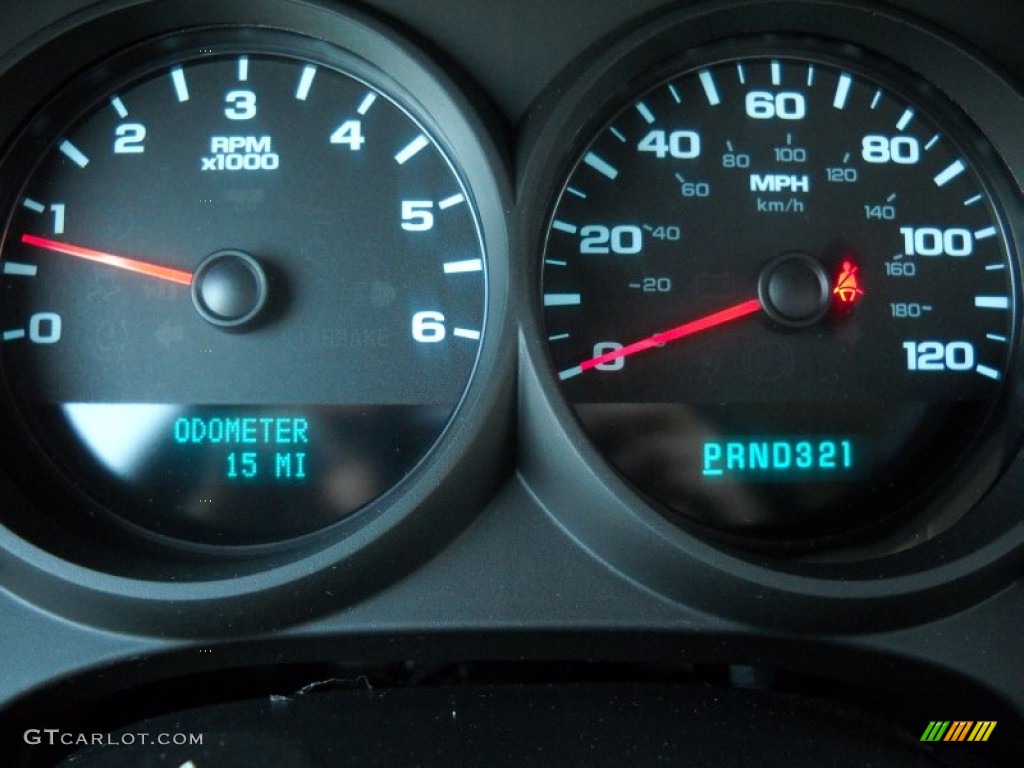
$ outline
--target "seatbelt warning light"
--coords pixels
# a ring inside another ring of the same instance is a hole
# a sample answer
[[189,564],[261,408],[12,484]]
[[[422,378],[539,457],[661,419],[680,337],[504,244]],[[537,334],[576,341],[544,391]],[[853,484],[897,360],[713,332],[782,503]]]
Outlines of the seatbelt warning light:
[[848,304],[852,304],[859,296],[864,294],[863,290],[860,286],[860,282],[858,274],[859,268],[849,260],[843,262],[842,269],[837,278],[834,286],[832,292],[842,302]]

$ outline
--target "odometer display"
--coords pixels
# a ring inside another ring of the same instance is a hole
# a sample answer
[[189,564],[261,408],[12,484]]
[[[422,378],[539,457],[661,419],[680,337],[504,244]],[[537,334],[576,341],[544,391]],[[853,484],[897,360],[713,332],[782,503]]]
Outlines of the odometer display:
[[689,65],[629,99],[580,151],[551,214],[544,252],[542,300],[550,356],[562,389],[597,448],[635,488],[670,512],[733,533],[804,538],[850,530],[928,497],[949,479],[982,435],[1001,399],[1014,340],[1017,263],[991,182],[994,155],[974,129],[940,95],[908,73],[848,49],[838,56],[826,44],[789,46],[748,39],[701,53],[707,63]]

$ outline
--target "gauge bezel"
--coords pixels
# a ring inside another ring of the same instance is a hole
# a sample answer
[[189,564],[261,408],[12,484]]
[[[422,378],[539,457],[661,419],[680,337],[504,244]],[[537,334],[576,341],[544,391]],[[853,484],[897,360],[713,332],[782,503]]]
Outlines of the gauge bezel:
[[[14,142],[1,165],[7,178],[27,180],[32,185],[40,165],[56,151],[56,144],[94,118],[112,90],[130,99],[131,90],[156,80],[161,72],[178,62],[188,66],[224,61],[244,53],[271,59],[277,63],[314,64],[381,94],[411,125],[431,136],[436,132],[401,104],[413,98],[406,88],[352,53],[283,31],[232,26],[219,26],[173,33],[129,47],[74,80],[48,103]],[[120,484],[133,485],[78,466],[89,462],[78,457],[79,436],[47,434],[58,425],[31,424],[32,399],[15,396],[13,381],[3,381],[0,390],[10,402],[12,443],[2,447],[11,453],[10,464],[19,456],[31,457],[35,470],[32,485],[43,509],[60,509],[61,523],[79,526],[79,537],[89,537],[89,528],[107,524],[107,534],[116,538],[126,533],[165,547],[216,557],[224,552],[247,553],[281,544],[288,546],[330,527],[338,535],[359,529],[365,517],[381,507],[370,501],[340,518],[323,524],[324,510],[313,505],[309,516],[320,518],[320,525],[310,524],[303,530],[276,533],[259,524],[259,512],[245,519],[248,532],[236,529],[232,537],[227,525],[206,530],[190,523],[188,513],[173,512],[159,503],[132,508],[133,501],[117,498]],[[474,194],[464,187],[461,172],[451,164],[449,146],[442,157],[470,201],[473,237],[484,248],[475,210]],[[18,203],[31,187],[25,185],[8,195],[0,189],[0,204],[12,213],[3,223],[8,236]],[[410,454],[406,470],[411,471],[438,441],[450,417],[417,457]],[[192,282],[193,302],[200,315],[209,320],[194,295],[198,280]],[[464,389],[473,374],[475,362],[459,383]],[[267,502],[263,509],[273,519],[279,515]],[[482,304],[486,307],[486,268],[482,285]],[[62,541],[52,539],[48,548],[58,551]],[[229,252],[250,259],[247,253],[220,250],[214,256]],[[450,418],[458,410],[461,394],[455,399]],[[204,269],[201,263],[194,272],[197,278]],[[141,489],[143,495],[152,495],[152,489]],[[238,540],[242,535],[255,540],[247,542]],[[6,373],[14,380],[16,369]],[[100,569],[109,561],[101,558]],[[0,424],[5,417],[0,406]],[[106,489],[106,498],[96,491]],[[280,407],[291,408],[286,400]]]
[[[944,472],[917,487],[898,489],[902,500],[882,512],[870,510],[846,525],[811,519],[783,531],[749,532],[725,528],[685,515],[684,510],[670,508],[637,484],[635,492],[681,526],[715,542],[777,555],[802,556],[823,550],[842,551],[862,547],[868,557],[887,553],[885,539],[925,539],[957,520],[954,509],[965,511],[978,499],[956,490],[947,478],[951,471],[989,485],[996,479],[996,468],[1006,463],[1002,453],[1005,412],[1010,406],[1007,388],[1003,386],[972,434]],[[998,168],[999,161],[984,142],[970,139],[978,132],[951,105],[941,103],[926,83],[912,79],[912,73],[896,70],[886,61],[870,61],[865,50],[825,39],[774,35],[739,36],[686,50],[678,56],[661,62],[645,75],[640,94],[625,94],[626,107],[594,110],[591,121],[595,128],[585,135],[598,137],[619,120],[637,98],[647,99],[667,82],[692,77],[697,70],[711,70],[740,61],[746,64],[777,58],[789,62],[809,61],[842,70],[884,87],[886,92],[927,112],[930,119],[939,120],[947,139],[979,174],[981,183],[993,204],[994,223],[1010,244],[1009,256],[1016,252],[1001,200],[1012,200],[1012,189],[999,174],[986,173],[989,167]],[[567,179],[545,219],[557,218],[573,174],[578,173],[581,155],[594,145],[579,142],[574,148],[576,164],[565,172]],[[1008,343],[1008,373],[1016,361],[1013,352],[1019,342],[1014,325]],[[1009,274],[1014,308],[1020,305],[1019,285],[1015,274]],[[557,371],[554,345],[549,345],[547,358],[552,371]],[[620,94],[605,87],[608,107]],[[548,252],[551,230],[545,238],[543,252]],[[823,275],[821,290],[827,295],[827,279]],[[576,416],[584,433],[583,418]]]
[[[9,96],[18,107],[0,115],[0,156],[6,155],[17,137],[48,102],[35,103],[18,93],[18,82],[41,83],[40,98],[123,76],[116,64],[145,53],[162,56],[180,54],[194,34],[244,36],[246,29],[274,30],[298,43],[292,54],[354,61],[428,130],[454,164],[476,207],[479,232],[487,257],[484,329],[473,373],[452,417],[431,449],[400,482],[349,520],[280,544],[234,548],[181,546],[97,523],[84,514],[71,526],[53,501],[43,510],[11,480],[9,467],[1,477],[9,526],[0,529],[0,543],[11,559],[9,587],[34,602],[81,621],[109,626],[137,626],[140,611],[170,633],[212,631],[226,612],[243,617],[238,629],[281,624],[332,609],[369,594],[425,561],[468,523],[475,504],[488,496],[511,469],[509,446],[514,361],[500,352],[511,342],[508,312],[510,235],[505,216],[511,195],[505,157],[492,115],[470,100],[459,74],[442,67],[428,49],[397,31],[392,24],[361,11],[332,9],[304,2],[157,2],[140,4],[119,3],[58,24],[0,78],[0,99]],[[2,203],[9,208],[17,190],[5,190]],[[187,627],[173,617],[184,609],[190,617]]]
[[[551,516],[596,557],[665,597],[722,614],[792,627],[811,603],[845,609],[815,612],[837,626],[868,626],[890,615],[900,624],[951,610],[998,587],[1012,570],[1008,559],[1024,540],[1024,526],[1014,517],[1012,504],[1000,506],[996,500],[1021,469],[1012,462],[1023,426],[1019,355],[1011,354],[1002,409],[1004,424],[986,439],[987,454],[974,460],[966,484],[948,492],[891,530],[825,550],[808,549],[805,541],[769,550],[673,524],[623,480],[592,445],[560,390],[549,357],[540,302],[541,260],[537,254],[529,263],[532,307],[523,332],[521,430],[525,440],[542,446],[549,463],[529,462],[522,473]],[[1024,102],[1012,87],[960,44],[890,9],[798,1],[769,5],[755,0],[681,10],[631,28],[581,57],[533,107],[519,149],[523,234],[532,254],[542,253],[553,202],[584,145],[623,105],[671,75],[715,62],[715,57],[700,59],[700,51],[734,40],[761,40],[762,50],[736,52],[738,57],[766,53],[765,46],[801,39],[842,41],[910,71],[956,103],[995,149],[1000,197],[1006,198],[1005,224],[1011,245],[1023,242],[1024,210],[1016,193],[1024,173],[1021,151],[1010,152],[1012,117],[1024,115]],[[901,606],[903,613],[878,612],[880,600]],[[955,582],[964,587],[937,598],[942,586]],[[571,493],[562,488],[567,477],[575,479]],[[719,598],[724,592],[734,595],[726,605]],[[559,432],[542,427],[554,421]],[[977,501],[970,515],[954,524]],[[780,57],[790,49],[773,50]]]

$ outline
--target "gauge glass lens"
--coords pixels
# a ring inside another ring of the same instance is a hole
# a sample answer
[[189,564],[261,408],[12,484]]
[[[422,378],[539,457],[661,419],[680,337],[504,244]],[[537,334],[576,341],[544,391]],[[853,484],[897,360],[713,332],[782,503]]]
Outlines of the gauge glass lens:
[[894,67],[819,53],[721,58],[683,72],[632,98],[578,154],[551,215],[544,252],[542,304],[550,355],[562,390],[596,447],[629,482],[668,512],[729,532],[788,538],[842,532],[894,511],[950,479],[998,406],[1006,382],[1016,318],[1015,258],[983,165],[994,157],[979,135],[930,89]]
[[204,543],[251,544],[286,539],[344,519],[400,482],[440,437],[468,385],[484,330],[486,261],[472,196],[440,132],[403,89],[356,58],[286,34],[249,32],[198,35],[174,57],[156,45],[132,56],[152,61],[93,93],[83,114],[79,94],[55,101],[14,148],[6,172],[47,134],[9,214],[2,247],[2,367],[13,408],[34,443],[64,477],[103,507],[152,532]]

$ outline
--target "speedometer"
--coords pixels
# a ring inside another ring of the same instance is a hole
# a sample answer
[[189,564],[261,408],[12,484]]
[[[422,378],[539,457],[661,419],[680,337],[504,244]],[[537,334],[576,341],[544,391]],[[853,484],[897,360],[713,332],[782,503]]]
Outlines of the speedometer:
[[1009,195],[993,150],[943,95],[905,71],[849,46],[775,37],[742,39],[700,50],[658,73],[619,103],[614,115],[582,143],[550,216],[544,252],[542,302],[552,369],[587,435],[623,477],[670,516],[734,534],[809,539],[850,531],[941,494],[980,441],[1003,399],[1015,340],[1018,264],[1000,199]]

